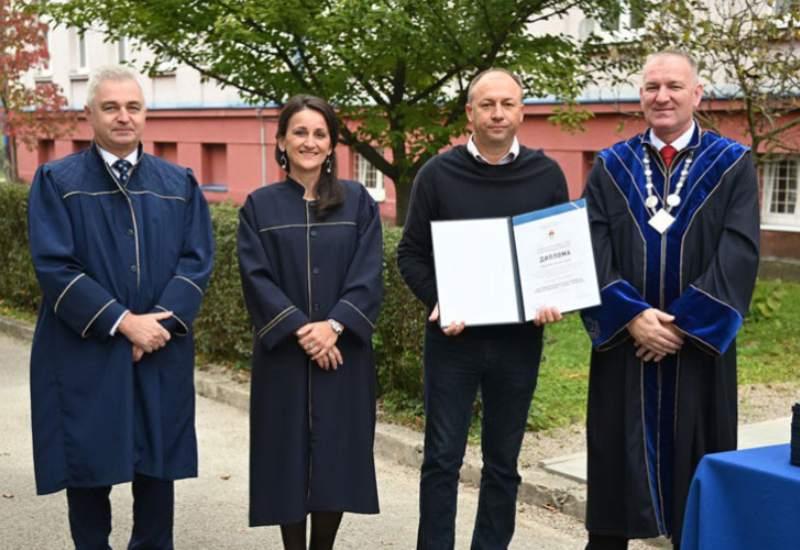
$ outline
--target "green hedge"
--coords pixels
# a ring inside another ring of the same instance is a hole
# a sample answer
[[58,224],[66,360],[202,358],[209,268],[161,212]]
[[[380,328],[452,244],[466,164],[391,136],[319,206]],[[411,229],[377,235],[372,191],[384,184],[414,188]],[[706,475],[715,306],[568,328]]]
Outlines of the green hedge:
[[238,207],[224,203],[211,206],[211,213],[216,249],[214,268],[199,315],[194,324],[195,336],[197,350],[207,359],[213,361],[234,363],[248,368],[252,345],[252,333],[242,295],[236,250],[236,232],[238,221]]
[[384,226],[384,300],[373,341],[375,347],[381,393],[393,393],[421,400],[423,395],[421,361],[421,354],[425,317],[425,308],[408,289],[400,275],[396,260],[397,248],[402,232],[400,228]]
[[[252,343],[252,334],[242,296],[236,253],[237,206],[229,204],[217,204],[210,207],[216,244],[216,259],[214,269],[200,313],[194,325],[197,350],[206,360],[248,367]],[[374,337],[381,391],[419,399],[422,395],[420,359],[424,314],[424,309],[408,290],[400,277],[395,261],[400,232],[399,228],[385,227],[384,232],[384,304]],[[0,300],[8,306],[35,313],[40,299],[40,293],[31,264],[27,236],[27,185],[0,183]]]
[[27,228],[27,200],[28,186],[2,182],[0,186],[0,298],[9,306],[36,313],[40,298],[40,293],[30,259]]

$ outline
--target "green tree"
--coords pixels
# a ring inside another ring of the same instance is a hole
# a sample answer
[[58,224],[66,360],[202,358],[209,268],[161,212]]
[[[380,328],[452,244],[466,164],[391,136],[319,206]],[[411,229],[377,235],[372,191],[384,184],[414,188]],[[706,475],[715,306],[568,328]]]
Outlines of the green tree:
[[743,116],[745,124],[743,138],[751,143],[756,163],[760,163],[771,154],[800,151],[800,143],[796,129],[800,121],[800,2],[784,0],[677,0],[672,2],[650,3],[643,31],[638,41],[610,46],[603,70],[610,74],[611,65],[619,71],[615,74],[629,76],[639,69],[646,53],[670,48],[682,50],[693,55],[698,61],[698,71],[705,86],[704,108],[699,114],[704,125],[715,129],[722,122],[718,114]]
[[[240,90],[245,98],[255,103],[284,101],[288,96],[301,92],[323,96],[335,104],[343,121],[342,139],[394,182],[397,190],[397,217],[403,221],[414,176],[425,161],[465,131],[464,106],[468,81],[481,70],[498,65],[524,73],[529,95],[552,95],[569,101],[577,95],[588,77],[583,71],[585,50],[577,40],[559,33],[533,34],[531,25],[558,17],[574,7],[590,14],[619,10],[617,2],[606,0],[296,0],[269,1],[259,0],[71,0],[42,2],[40,9],[60,22],[83,29],[94,27],[108,33],[109,41],[124,36],[134,38],[154,52],[157,58],[145,67],[151,70],[170,62],[183,62],[211,78]],[[557,112],[560,122],[573,123],[581,119],[579,110],[568,107]]]

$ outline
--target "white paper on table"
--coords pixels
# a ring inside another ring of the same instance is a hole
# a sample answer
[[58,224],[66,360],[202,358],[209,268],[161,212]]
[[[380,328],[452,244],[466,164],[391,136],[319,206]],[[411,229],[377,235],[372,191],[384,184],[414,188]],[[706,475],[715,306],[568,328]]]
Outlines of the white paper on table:
[[590,232],[584,199],[577,201],[514,217],[512,221],[522,297],[526,320],[534,319],[538,308],[548,306],[557,308],[563,313],[598,305],[600,300]]
[[446,327],[452,322],[463,322],[467,325],[481,325],[515,323],[521,322],[515,279],[515,269],[508,218],[488,218],[484,219],[441,221],[431,222],[435,267],[441,326]]

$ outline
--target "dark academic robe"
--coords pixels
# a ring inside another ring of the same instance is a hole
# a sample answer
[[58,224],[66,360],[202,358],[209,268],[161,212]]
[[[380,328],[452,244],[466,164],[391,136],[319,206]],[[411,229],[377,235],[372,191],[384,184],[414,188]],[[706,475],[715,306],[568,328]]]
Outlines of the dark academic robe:
[[[665,167],[644,133],[599,153],[585,190],[603,304],[581,313],[593,343],[589,388],[588,421],[588,484],[587,529],[594,533],[637,538],[665,535],[679,541],[686,497],[696,465],[705,453],[736,449],[737,409],[735,337],[746,314],[756,278],[758,261],[759,217],[757,179],[748,149],[737,143],[697,127],[688,147],[679,153],[668,172],[669,184],[665,194]],[[640,361],[625,325],[650,306],[675,315],[675,324],[684,334],[685,342],[678,355],[669,355],[658,363]],[[676,220],[662,236],[648,224],[643,156],[649,154],[655,191],[663,197],[675,188],[687,157],[694,157],[678,206],[672,212]]]
[[[379,512],[373,455],[375,419],[376,377],[371,341],[382,296],[382,242],[379,209],[364,187],[356,182],[341,181],[345,191],[344,203],[322,220],[315,213],[313,205],[303,199],[303,186],[290,179],[261,188],[250,195],[240,212],[238,251],[245,301],[252,320],[254,335],[251,400],[250,518],[251,526],[299,522],[311,511]],[[308,322],[336,319],[346,327],[336,343],[345,361],[337,370],[324,371],[312,361],[298,343],[294,332]]]
[[[163,479],[185,478],[197,475],[193,372],[194,351],[191,328],[213,265],[213,241],[207,204],[190,171],[143,153],[126,186],[121,186],[94,147],[40,167],[31,186],[29,201],[29,231],[32,260],[43,294],[31,352],[31,393],[34,458],[37,492],[44,495],[68,487],[106,486],[131,481],[136,473]],[[173,336],[167,346],[133,364],[131,343],[119,333],[109,335],[113,325],[126,309],[136,314],[169,310],[175,315],[163,323]]]

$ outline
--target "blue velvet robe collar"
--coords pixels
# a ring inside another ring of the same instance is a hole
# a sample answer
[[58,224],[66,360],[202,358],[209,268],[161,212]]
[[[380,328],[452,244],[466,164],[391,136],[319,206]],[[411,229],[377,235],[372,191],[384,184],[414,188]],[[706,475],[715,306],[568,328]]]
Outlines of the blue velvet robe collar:
[[745,146],[712,132],[703,130],[696,123],[694,134],[688,146],[677,154],[671,169],[667,170],[649,140],[650,129],[598,153],[608,174],[625,198],[646,241],[656,240],[661,236],[647,223],[651,216],[644,204],[647,197],[643,160],[645,154],[651,154],[652,179],[656,194],[662,198],[659,207],[663,206],[663,198],[676,187],[687,158],[692,154],[692,164],[681,195],[681,204],[670,213],[677,219],[665,234],[669,236],[682,235],[688,227],[693,217],[720,182],[723,175],[749,150]]

